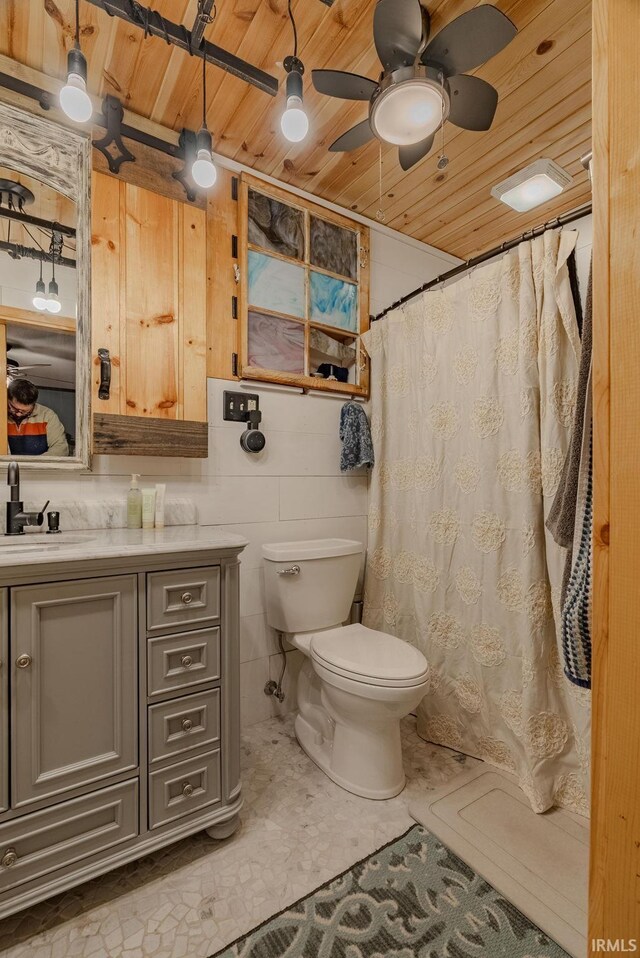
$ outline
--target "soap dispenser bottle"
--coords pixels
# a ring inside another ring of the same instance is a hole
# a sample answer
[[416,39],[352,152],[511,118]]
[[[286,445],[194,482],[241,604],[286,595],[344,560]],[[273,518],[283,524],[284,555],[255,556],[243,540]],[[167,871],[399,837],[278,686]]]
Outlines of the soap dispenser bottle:
[[130,487],[127,497],[127,529],[140,529],[142,526],[142,497],[140,489],[138,487],[139,474],[132,474]]

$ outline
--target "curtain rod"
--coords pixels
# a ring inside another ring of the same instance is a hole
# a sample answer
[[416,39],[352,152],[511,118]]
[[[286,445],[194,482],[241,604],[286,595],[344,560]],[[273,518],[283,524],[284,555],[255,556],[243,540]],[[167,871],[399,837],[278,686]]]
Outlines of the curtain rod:
[[588,203],[576,209],[560,215],[554,219],[530,230],[524,232],[518,236],[470,259],[406,294],[376,315],[371,321],[380,320],[388,313],[429,289],[495,257],[514,248],[524,242],[542,234],[549,229],[560,227],[592,213],[592,204]]

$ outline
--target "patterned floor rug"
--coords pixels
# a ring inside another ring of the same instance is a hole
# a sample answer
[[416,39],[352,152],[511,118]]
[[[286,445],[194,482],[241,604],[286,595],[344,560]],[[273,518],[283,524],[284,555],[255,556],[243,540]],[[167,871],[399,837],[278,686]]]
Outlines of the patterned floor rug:
[[568,958],[565,952],[434,836],[418,825],[209,958]]

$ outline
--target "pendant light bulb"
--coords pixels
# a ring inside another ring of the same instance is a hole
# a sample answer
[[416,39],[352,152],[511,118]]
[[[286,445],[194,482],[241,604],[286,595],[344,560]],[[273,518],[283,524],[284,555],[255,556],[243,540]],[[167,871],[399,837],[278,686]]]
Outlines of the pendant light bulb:
[[67,63],[67,80],[59,95],[60,106],[64,113],[73,121],[79,123],[84,123],[91,119],[93,111],[92,103],[87,91],[86,83],[87,75],[87,65],[86,60],[80,49],[79,40],[80,31],[79,26],[79,0],[76,0],[76,23],[75,46],[68,52]]
[[304,141],[309,129],[309,124],[307,116],[304,110],[303,97],[303,87],[302,74],[304,70],[303,64],[295,57],[286,57],[284,65],[288,72],[286,83],[286,108],[281,118],[281,130],[286,139],[294,143]]
[[283,133],[287,140],[294,143],[300,142],[304,140],[308,132],[309,126],[308,119],[304,111],[302,100],[297,97],[289,97],[287,100],[287,107],[281,118],[281,128]]
[[194,183],[199,187],[206,190],[213,187],[217,178],[217,171],[212,159],[211,142],[211,136],[208,130],[203,127],[199,132],[197,138],[197,151],[196,158],[191,169],[191,173]]
[[46,302],[46,310],[52,313],[59,313],[62,307],[59,299],[58,290],[58,285],[54,278],[49,282],[48,296]]
[[40,311],[45,311],[47,307],[47,302],[45,286],[42,276],[42,260],[40,263],[40,277],[36,283],[35,294],[32,301],[34,307]]
[[207,127],[206,118],[207,97],[206,90],[206,54],[203,58],[202,85],[202,125],[196,139],[196,157],[191,168],[191,176],[196,186],[204,190],[210,190],[214,185],[217,178],[217,171],[213,162],[212,151],[212,137]]
[[60,105],[64,113],[72,120],[77,123],[85,123],[91,118],[93,111],[91,100],[86,91],[86,84],[84,79],[80,74],[68,73],[67,82],[60,92]]

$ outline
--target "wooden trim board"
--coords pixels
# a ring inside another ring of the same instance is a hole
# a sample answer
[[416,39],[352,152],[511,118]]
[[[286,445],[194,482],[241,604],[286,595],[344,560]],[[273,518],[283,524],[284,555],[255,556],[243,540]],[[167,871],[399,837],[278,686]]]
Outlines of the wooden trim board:
[[166,456],[192,458],[206,458],[208,454],[208,424],[204,422],[163,419],[95,413],[93,417],[93,453],[99,455]]
[[634,106],[640,96],[640,73],[637,66],[637,51],[640,40],[640,16],[636,0],[593,0],[594,133],[593,158],[594,243],[593,248],[593,302],[594,500],[593,677],[592,795],[589,928],[591,955],[606,951],[633,952],[640,948],[640,665],[637,598],[640,563],[640,375],[640,252],[637,241],[637,225],[640,214],[640,116]]

